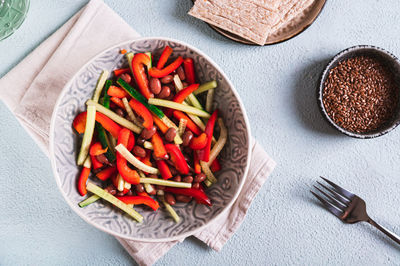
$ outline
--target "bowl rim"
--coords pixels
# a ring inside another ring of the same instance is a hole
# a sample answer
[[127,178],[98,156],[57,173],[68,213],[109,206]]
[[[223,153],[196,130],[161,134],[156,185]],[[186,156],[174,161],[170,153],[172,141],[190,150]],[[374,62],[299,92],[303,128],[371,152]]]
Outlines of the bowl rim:
[[[118,43],[107,48],[98,53],[90,59],[73,75],[63,88],[56,102],[52,115],[50,126],[49,151],[49,155],[52,167],[53,175],[56,181],[58,188],[64,199],[74,212],[89,224],[102,231],[110,234],[114,236],[129,240],[148,242],[163,242],[181,240],[200,231],[226,212],[231,207],[238,197],[242,189],[248,173],[252,151],[251,148],[252,142],[249,120],[243,103],[238,93],[230,80],[220,67],[207,55],[205,53],[189,44],[175,39],[163,37],[142,37]],[[77,77],[79,73],[96,59],[96,58],[110,50],[120,46],[144,40],[158,40],[174,42],[187,47],[198,54],[212,64],[227,82],[238,101],[240,108],[242,112],[246,127],[246,131],[248,136],[246,165],[244,170],[242,179],[237,190],[231,199],[222,211],[218,214],[199,227],[182,234],[171,237],[153,239],[155,238],[139,238],[117,233],[90,220],[83,214],[78,211],[79,210],[78,205],[72,202],[64,192],[62,189],[60,179],[57,170],[54,152],[54,141],[55,135],[54,133],[56,117],[62,98],[66,95],[67,89]]]
[[382,54],[389,56],[400,68],[400,60],[393,54],[385,49],[377,46],[371,45],[356,45],[347,48],[341,51],[334,56],[325,67],[320,77],[319,84],[317,91],[317,98],[319,109],[322,115],[329,124],[340,132],[346,135],[354,138],[363,139],[369,139],[379,137],[384,135],[395,129],[400,123],[400,119],[394,122],[384,130],[380,130],[365,134],[361,133],[356,133],[345,129],[336,124],[327,113],[323,101],[323,92],[325,87],[324,82],[329,74],[329,71],[332,69],[333,65],[340,61],[344,55],[354,52],[361,51],[365,51],[367,55],[369,50]]

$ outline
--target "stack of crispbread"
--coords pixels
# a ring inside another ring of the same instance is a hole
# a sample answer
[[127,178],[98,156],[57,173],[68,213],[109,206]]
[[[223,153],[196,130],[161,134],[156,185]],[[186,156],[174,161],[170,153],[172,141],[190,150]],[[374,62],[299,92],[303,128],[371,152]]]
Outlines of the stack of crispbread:
[[260,45],[264,45],[267,39],[270,34],[279,30],[284,25],[302,12],[314,2],[314,0],[196,0],[194,5],[189,14],[206,22],[244,38]]

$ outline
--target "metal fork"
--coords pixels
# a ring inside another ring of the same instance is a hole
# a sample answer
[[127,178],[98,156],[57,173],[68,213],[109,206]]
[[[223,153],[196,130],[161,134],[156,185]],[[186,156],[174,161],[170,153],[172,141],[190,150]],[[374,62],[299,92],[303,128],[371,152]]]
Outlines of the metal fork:
[[[355,223],[363,221],[371,224],[384,233],[397,243],[400,244],[400,237],[395,234],[377,223],[369,217],[366,210],[366,206],[365,201],[356,195],[323,177],[321,177],[324,181],[330,185],[330,187],[326,186],[318,181],[317,182],[323,189],[321,189],[314,185],[314,187],[325,197],[322,197],[316,193],[311,190],[310,191],[329,211],[341,220],[346,223]],[[324,188],[326,192],[323,191]]]

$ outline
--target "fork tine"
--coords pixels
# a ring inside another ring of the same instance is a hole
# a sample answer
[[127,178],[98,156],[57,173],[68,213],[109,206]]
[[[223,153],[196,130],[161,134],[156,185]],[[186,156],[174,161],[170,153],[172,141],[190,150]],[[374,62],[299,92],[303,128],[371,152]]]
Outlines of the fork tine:
[[350,201],[350,200],[337,192],[324,185],[318,181],[316,181],[319,185],[331,193],[334,198],[339,201],[343,204],[345,205],[349,203]]
[[351,199],[356,195],[347,190],[337,185],[331,181],[321,176],[320,176],[323,180],[329,184],[338,191],[338,193],[342,194],[342,196],[344,196],[351,200]]
[[346,206],[346,205],[338,200],[334,197],[328,194],[316,186],[314,184],[314,188],[318,190],[321,193],[328,199],[329,199],[332,204],[333,205],[337,208],[341,210],[343,210]]
[[311,193],[325,206],[327,210],[328,210],[337,217],[340,218],[342,214],[342,211],[338,210],[333,204],[319,196],[319,195],[310,190]]

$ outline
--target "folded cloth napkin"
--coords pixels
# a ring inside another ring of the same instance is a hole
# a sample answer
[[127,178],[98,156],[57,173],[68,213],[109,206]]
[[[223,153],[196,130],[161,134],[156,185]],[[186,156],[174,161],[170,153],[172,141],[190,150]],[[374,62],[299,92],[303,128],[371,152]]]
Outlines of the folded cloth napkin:
[[[121,42],[137,38],[139,35],[121,18],[100,0],[92,0],[66,23],[0,80],[0,97],[3,101],[14,114],[20,123],[35,140],[44,152],[48,155],[49,131],[52,112],[56,101],[62,89],[70,78],[89,60],[97,54],[105,49]],[[252,157],[250,170],[247,177],[247,181],[234,205],[206,228],[194,235],[215,250],[219,251],[241,224],[253,199],[264,182],[275,166],[275,162],[265,153],[259,144],[252,140]],[[133,258],[141,265],[151,265],[177,243],[185,240],[160,243],[148,243],[117,238]]]

